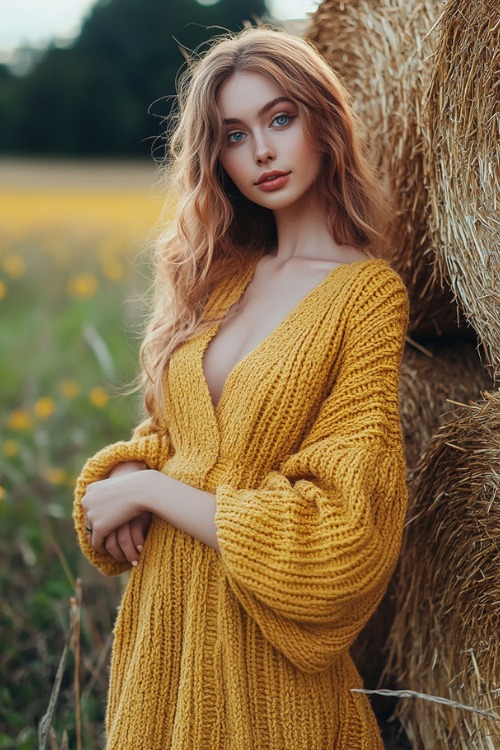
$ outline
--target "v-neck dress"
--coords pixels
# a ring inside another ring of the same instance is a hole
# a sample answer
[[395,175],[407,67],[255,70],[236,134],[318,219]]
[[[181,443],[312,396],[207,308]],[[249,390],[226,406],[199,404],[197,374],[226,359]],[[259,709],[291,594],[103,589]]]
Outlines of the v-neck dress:
[[[229,373],[219,404],[214,408],[203,372],[203,355],[219,324],[215,324],[175,350],[165,376],[165,412],[169,433],[157,435],[146,420],[129,439],[106,447],[87,462],[77,483],[74,513],[79,542],[85,555],[106,574],[117,574],[131,567],[93,550],[85,532],[81,499],[89,483],[103,478],[120,461],[134,460],[217,496],[216,522],[220,552],[155,517],[138,564],[131,570],[115,626],[107,717],[107,749],[117,750],[381,750],[380,734],[366,696],[353,690],[362,686],[348,650],[383,595],[399,554],[407,496],[398,400],[398,378],[408,314],[407,294],[399,277],[384,260],[367,260],[337,267],[287,315],[280,325]],[[241,277],[226,279],[210,301],[210,314],[221,319],[243,293],[255,270],[255,258]]]

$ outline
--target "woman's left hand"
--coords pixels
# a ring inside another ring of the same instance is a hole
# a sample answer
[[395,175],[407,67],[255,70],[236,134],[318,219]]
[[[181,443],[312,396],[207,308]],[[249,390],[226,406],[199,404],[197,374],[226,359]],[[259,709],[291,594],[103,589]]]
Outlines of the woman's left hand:
[[106,550],[113,558],[119,562],[129,561],[133,566],[136,566],[142,552],[146,537],[148,533],[152,518],[151,512],[144,512],[127,522],[110,533],[103,542]]
[[82,503],[88,526],[91,531],[91,542],[96,551],[102,554],[106,553],[105,540],[114,530],[125,524],[145,511],[152,510],[159,491],[159,479],[165,479],[164,475],[157,471],[148,469],[107,478],[88,485],[86,493],[82,499]]

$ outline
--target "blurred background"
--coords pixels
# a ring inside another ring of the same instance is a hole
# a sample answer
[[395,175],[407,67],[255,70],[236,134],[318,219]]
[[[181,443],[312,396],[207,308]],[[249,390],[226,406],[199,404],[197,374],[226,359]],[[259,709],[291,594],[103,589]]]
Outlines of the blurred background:
[[[299,29],[318,3],[283,0],[143,0],[51,0],[0,0],[0,459],[0,749],[45,747],[37,738],[37,727],[48,706],[57,668],[66,643],[69,649],[58,696],[54,696],[47,748],[101,748],[111,630],[123,581],[105,579],[86,563],[76,547],[71,519],[72,489],[84,460],[105,444],[128,436],[140,410],[137,398],[123,395],[137,372],[144,295],[150,283],[149,250],[160,222],[168,218],[168,188],[159,181],[152,156],[162,158],[164,143],[162,135],[184,50],[191,50],[224,29],[240,29],[245,22],[269,21]],[[80,597],[76,579],[82,579],[83,604],[74,601],[70,617],[70,599]]]
[[89,0],[59,0],[43,5],[30,0],[0,1],[1,24],[0,33],[0,153],[70,156],[109,155],[148,157],[151,141],[159,130],[158,120],[168,112],[163,99],[175,93],[175,77],[184,60],[181,49],[191,50],[221,30],[241,28],[243,22],[257,19],[281,21],[305,15],[315,4],[297,0],[183,0],[177,3],[160,0],[102,0],[94,4]]

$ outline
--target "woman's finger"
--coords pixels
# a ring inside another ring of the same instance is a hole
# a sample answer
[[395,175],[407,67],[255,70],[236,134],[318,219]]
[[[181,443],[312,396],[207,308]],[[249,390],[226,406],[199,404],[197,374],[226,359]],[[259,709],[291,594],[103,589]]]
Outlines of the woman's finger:
[[108,535],[104,541],[104,546],[106,550],[113,558],[119,562],[125,562],[127,559],[124,554],[117,540],[116,531],[113,531]]
[[131,521],[119,527],[115,532],[118,544],[123,554],[127,560],[133,564],[137,564],[140,552],[137,549],[134,543],[132,536],[131,528],[133,521]]
[[131,536],[135,547],[139,553],[141,552],[148,532],[151,521],[151,513],[147,512],[143,512],[130,522],[130,526]]

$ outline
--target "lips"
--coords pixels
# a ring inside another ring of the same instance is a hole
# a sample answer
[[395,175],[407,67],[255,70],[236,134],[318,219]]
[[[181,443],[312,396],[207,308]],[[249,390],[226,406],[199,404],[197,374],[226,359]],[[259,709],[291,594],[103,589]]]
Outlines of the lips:
[[256,185],[259,190],[266,192],[272,192],[281,189],[288,181],[291,172],[276,171],[278,170],[265,173],[260,177]]
[[286,172],[276,170],[270,171],[262,174],[255,184],[260,185],[264,183],[270,182],[276,178],[288,176],[289,172]]

